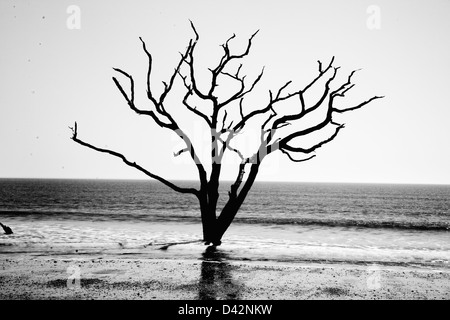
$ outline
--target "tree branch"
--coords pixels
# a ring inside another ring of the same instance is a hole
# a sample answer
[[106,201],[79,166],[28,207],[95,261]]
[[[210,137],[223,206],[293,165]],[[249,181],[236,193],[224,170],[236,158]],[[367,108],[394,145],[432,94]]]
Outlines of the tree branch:
[[323,71],[322,69],[322,65],[320,61],[318,61],[319,65],[319,75],[310,82],[302,91],[305,92],[316,82],[329,70],[330,70],[334,61],[335,57],[333,56],[327,67]]
[[228,114],[226,110],[225,109],[224,114],[222,121],[222,127],[221,132],[225,131],[226,126],[226,122],[227,116]]
[[[330,88],[331,82],[335,79],[337,72],[338,68],[334,68],[334,74],[329,78],[325,84],[325,88],[324,92],[316,104],[309,108],[306,108],[303,96],[305,89],[298,91],[298,93],[301,105],[301,110],[298,114],[288,115],[284,116],[274,121],[272,128],[275,129],[280,128],[280,124],[284,124],[288,121],[292,121],[297,120],[314,111],[320,106],[328,95]],[[319,77],[323,76],[331,67],[331,63],[323,72],[321,72]],[[311,86],[309,85],[306,87],[308,88]],[[291,98],[294,95],[290,95]]]
[[340,109],[332,108],[332,111],[338,113],[342,113],[355,110],[360,108],[374,100],[384,98],[384,96],[375,96],[353,107],[342,109]]
[[191,27],[193,30],[196,36],[195,42],[196,41],[200,40],[199,39],[199,35],[198,32],[197,32],[195,27],[192,21],[190,20],[189,19]]
[[184,148],[178,151],[179,152],[174,152],[174,157],[180,156],[182,153],[187,152],[190,150],[186,147],[187,148]]
[[81,145],[89,148],[99,152],[106,153],[118,158],[122,159],[123,162],[129,166],[134,168],[142,172],[148,176],[160,182],[174,190],[180,193],[189,193],[193,194],[197,196],[199,195],[199,191],[193,188],[184,188],[180,187],[165,179],[155,174],[150,172],[134,162],[129,161],[125,156],[118,152],[107,149],[100,148],[90,144],[78,139],[77,134],[77,124],[75,121],[75,125],[72,129],[72,135],[71,139]]
[[[159,119],[153,111],[144,111],[137,108],[134,103],[134,82],[132,77],[127,73],[120,69],[116,68],[114,70],[126,76],[130,80],[131,86],[131,97],[128,96],[116,78],[113,79],[116,85],[128,103],[131,109],[140,114],[149,115],[161,127],[170,129],[176,133],[185,143],[188,150],[191,156],[198,169],[200,181],[206,184],[206,172],[195,151],[190,139],[181,129],[175,120],[164,108],[164,101],[173,86],[176,77],[180,72],[181,66],[188,56],[194,45],[191,39],[184,54],[182,54],[177,66],[171,76],[168,83],[164,82],[164,89],[158,100],[154,97],[150,86],[151,82],[152,57],[147,49],[144,41],[140,38],[145,52],[149,60],[149,65],[147,73],[147,95],[154,105],[155,105],[156,111],[167,119],[169,123],[164,122]],[[194,27],[194,31],[196,34],[198,40],[198,36]],[[196,114],[200,115],[200,111]]]
[[169,84],[165,84],[165,89],[161,95],[159,101],[159,102],[162,106],[163,103],[165,98],[170,91],[173,85],[175,78],[179,73],[181,66],[186,59],[192,49],[191,49],[193,46],[192,41],[191,39],[184,55],[181,55],[181,58],[176,68],[175,68],[169,81]]
[[[289,121],[299,120],[306,115],[318,109],[320,105],[322,105],[326,98],[329,97],[327,114],[324,120],[315,125],[299,131],[292,133],[281,139],[277,145],[274,144],[268,147],[270,153],[278,148],[292,151],[309,153],[320,147],[322,145],[332,140],[343,126],[338,125],[335,135],[319,144],[307,149],[290,147],[288,144],[293,138],[306,135],[324,128],[328,123],[335,124],[332,118],[333,112],[342,113],[358,109],[376,99],[383,98],[378,96],[373,97],[353,107],[342,109],[337,109],[333,107],[334,98],[338,96],[343,97],[347,91],[351,89],[354,86],[351,82],[351,78],[357,70],[351,72],[346,82],[337,89],[330,93],[330,84],[335,78],[339,67],[336,67],[332,76],[326,81],[324,92],[317,103],[313,106],[309,108],[306,108],[303,98],[303,90],[299,91],[301,110],[298,114],[283,116],[273,122],[272,126],[272,130],[270,130],[266,141],[267,145],[271,140],[276,130],[282,127]],[[305,88],[307,89],[311,87],[311,83],[313,83],[332,67],[333,58],[327,68],[323,70],[320,62],[319,65],[319,76],[308,85]]]
[[[223,72],[226,65],[233,60],[242,58],[249,54],[250,48],[254,37],[258,32],[257,30],[249,39],[246,49],[242,54],[234,55],[230,54],[229,42],[236,37],[234,34],[223,44],[224,54],[221,58],[219,64],[213,69],[209,69],[212,73],[210,86],[207,94],[200,91],[197,86],[194,70],[194,61],[193,52],[198,39],[198,37],[193,44],[189,54],[189,61],[186,60],[190,68],[190,73],[193,90],[199,97],[205,100],[210,100],[213,102],[215,111],[216,112],[222,107],[235,100],[241,97],[252,90],[254,86],[261,79],[262,74],[258,77],[250,90],[244,93],[245,88],[244,83],[244,78],[239,77],[240,66],[235,76],[228,73]],[[214,91],[217,86],[217,78],[222,73],[231,77],[241,82],[241,89],[231,97],[225,101],[219,104],[217,98],[213,95]],[[213,114],[213,119],[215,118]]]
[[189,87],[188,90],[183,99],[183,106],[184,104],[187,108],[189,110],[195,114],[199,116],[205,120],[209,127],[213,126],[212,125],[210,118],[205,114],[200,111],[195,107],[192,107],[187,101],[187,99],[192,95],[192,91]]
[[[265,128],[270,121],[275,117],[278,115],[276,111],[271,107],[272,114],[271,112],[271,114],[262,125],[262,129],[265,130]],[[269,128],[268,130],[270,130]]]
[[134,82],[132,77],[125,72],[117,68],[114,68],[114,70],[123,74],[129,78],[131,85],[131,98],[129,98],[118,80],[114,77],[112,78],[115,84],[127,102],[131,110],[135,111],[137,114],[150,116],[155,122],[159,126],[163,128],[175,129],[174,128],[172,123],[166,123],[162,121],[157,117],[153,111],[148,111],[139,109],[135,106],[134,99]]
[[272,104],[270,103],[265,107],[264,108],[255,110],[244,116],[243,114],[242,107],[242,99],[240,102],[240,110],[241,120],[233,127],[233,131],[238,131],[243,128],[248,120],[259,114],[263,114],[269,111],[269,110],[273,110],[272,108]]
[[[190,72],[190,77],[192,88],[192,89],[197,96],[204,100],[210,100],[214,101],[214,98],[205,94],[200,91],[197,85],[195,74],[194,65],[194,50],[197,43],[199,39],[199,36],[191,20],[190,22],[191,26],[196,36],[196,38],[194,42],[189,46],[189,51],[187,56],[184,61],[184,62],[188,64]],[[187,60],[187,57],[189,57],[189,60]]]
[[280,149],[281,152],[287,155],[290,160],[294,162],[304,162],[309,160],[315,157],[317,156],[315,155],[313,155],[307,158],[301,159],[294,159],[286,150],[282,149]]
[[152,57],[148,50],[147,50],[145,42],[143,41],[141,37],[139,37],[139,38],[142,43],[144,52],[145,52],[147,56],[149,61],[148,62],[147,81],[147,96],[152,103],[154,104],[155,108],[159,109],[159,104],[153,96],[152,94],[150,82],[151,82],[152,59]]
[[[239,150],[232,147],[231,148],[230,141],[231,140],[229,135],[228,140],[224,141],[219,136],[218,140],[223,144],[222,154],[218,157],[221,159],[222,159],[224,149],[227,149],[234,152],[238,155],[241,160],[242,161],[246,160],[245,159],[243,155]],[[230,135],[234,134],[230,132]]]
[[238,74],[240,70],[240,67],[238,70],[235,76],[228,73],[222,71],[221,73],[226,75],[234,79],[239,81],[241,86],[239,90],[233,95],[228,99],[223,102],[219,103],[218,106],[219,109],[238,99],[242,99],[246,94],[250,93],[261,79],[263,75],[264,71],[264,67],[263,67],[261,72],[258,76],[254,81],[248,90],[245,90],[245,83],[244,81],[246,77],[239,78]]
[[[357,70],[353,70],[348,77],[348,78],[347,82],[341,85],[338,89],[334,90],[331,94],[333,97],[336,96],[341,96],[343,97],[347,91],[354,87],[354,84],[351,84],[351,79],[354,74],[361,69],[355,69]],[[341,91],[343,92],[340,92]]]
[[235,180],[231,186],[230,187],[230,191],[228,192],[230,199],[231,199],[235,200],[237,197],[237,193],[240,186],[242,182],[245,172],[245,165],[248,163],[243,159],[240,165],[239,166],[238,174]]
[[332,136],[308,148],[294,147],[290,146],[287,144],[290,140],[291,139],[283,141],[285,139],[282,139],[279,143],[279,149],[283,149],[286,151],[299,152],[308,154],[314,151],[319,148],[323,145],[333,140],[337,135],[342,128],[344,128],[344,125],[338,125],[335,131]]

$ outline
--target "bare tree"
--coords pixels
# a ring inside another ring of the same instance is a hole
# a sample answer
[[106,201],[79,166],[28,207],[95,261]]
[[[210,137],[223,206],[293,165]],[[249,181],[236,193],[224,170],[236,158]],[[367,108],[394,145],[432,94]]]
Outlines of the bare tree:
[[[191,21],[191,26],[195,36],[189,43],[168,81],[163,83],[164,89],[158,98],[151,87],[152,56],[141,38],[143,49],[148,58],[147,85],[147,96],[153,105],[155,110],[142,110],[135,105],[135,86],[133,76],[118,68],[113,69],[127,78],[131,86],[131,91],[127,93],[115,76],[112,79],[132,110],[140,115],[148,116],[157,125],[175,132],[184,143],[186,147],[173,155],[178,156],[186,152],[198,168],[199,189],[181,187],[129,160],[122,153],[97,147],[78,138],[77,122],[72,129],[72,140],[88,148],[120,158],[128,165],[159,181],[177,192],[195,195],[199,201],[203,231],[203,241],[207,244],[220,245],[222,237],[232,222],[253,184],[258,173],[261,163],[266,156],[278,150],[297,163],[314,158],[314,151],[335,138],[345,125],[333,121],[334,114],[356,110],[381,97],[374,96],[354,106],[343,108],[334,107],[334,103],[337,98],[344,97],[347,92],[355,86],[351,81],[356,69],[349,74],[345,83],[330,88],[340,68],[333,66],[334,56],[326,66],[318,60],[318,74],[305,86],[288,92],[288,87],[292,81],[288,81],[277,90],[268,92],[268,100],[264,107],[245,113],[243,105],[245,99],[259,83],[264,73],[264,68],[253,81],[247,82],[246,77],[240,74],[242,63],[234,65],[249,54],[253,40],[258,31],[251,36],[244,51],[239,54],[231,53],[230,43],[235,37],[234,33],[222,46],[223,53],[216,67],[209,69],[211,76],[209,86],[206,90],[199,88],[195,71],[194,53],[200,37]],[[211,168],[205,169],[189,137],[165,107],[166,99],[173,89],[176,79],[180,79],[185,90],[184,98],[180,103],[207,124],[210,129],[211,142]],[[226,152],[234,152],[240,159],[237,177],[232,183],[228,192],[228,199],[219,214],[217,206],[219,195],[219,186],[223,157]],[[260,115],[265,116],[260,126],[261,132],[259,145],[255,146],[253,154],[249,156],[232,146],[232,141],[250,121]],[[332,128],[332,135],[308,147],[292,146],[293,140],[326,129]],[[225,76],[235,82],[238,88],[233,94],[225,98],[216,96],[216,89]],[[297,123],[320,111],[321,120],[280,136],[280,128]],[[293,114],[278,115],[273,106],[293,99],[298,102],[298,111]],[[318,86],[322,82],[323,92],[313,104],[306,105],[304,95],[312,86]],[[212,105],[211,115],[202,111],[190,102],[193,96]],[[239,108],[239,118],[230,121],[226,118],[232,108]]]

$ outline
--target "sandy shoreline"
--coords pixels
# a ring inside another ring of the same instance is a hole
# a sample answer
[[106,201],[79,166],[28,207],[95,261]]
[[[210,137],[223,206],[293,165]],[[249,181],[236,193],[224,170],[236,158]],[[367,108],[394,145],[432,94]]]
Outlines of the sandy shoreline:
[[23,299],[142,299],[172,300],[187,299],[193,300],[214,299],[241,300],[256,299],[269,300],[338,299],[450,299],[450,270],[381,266],[366,266],[346,264],[309,264],[190,260],[164,259],[117,259],[92,257],[74,258],[54,257],[31,257],[24,255],[14,255],[0,259],[0,300]]

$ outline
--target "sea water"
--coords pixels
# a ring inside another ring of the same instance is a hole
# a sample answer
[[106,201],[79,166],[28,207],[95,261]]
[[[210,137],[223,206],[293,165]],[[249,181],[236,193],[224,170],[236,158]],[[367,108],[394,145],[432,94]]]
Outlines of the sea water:
[[[253,261],[375,264],[449,268],[450,254],[450,185],[412,185],[256,182],[230,228],[225,235],[220,249],[222,259],[241,261]],[[64,180],[42,179],[0,179],[0,222],[11,227],[14,233],[10,235],[0,234],[0,257],[16,254],[27,254],[31,256],[61,256],[80,257],[87,255],[100,257],[201,259],[205,248],[201,243],[202,233],[198,201],[194,195],[179,194],[155,181],[135,180]],[[223,206],[228,196],[229,183],[222,183],[219,207]],[[175,183],[187,187],[198,187],[196,182],[182,181]]]

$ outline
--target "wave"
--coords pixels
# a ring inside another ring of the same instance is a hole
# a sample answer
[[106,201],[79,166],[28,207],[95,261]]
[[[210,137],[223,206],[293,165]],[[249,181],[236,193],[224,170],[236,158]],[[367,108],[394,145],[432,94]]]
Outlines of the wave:
[[[115,221],[171,222],[200,223],[200,216],[190,212],[184,214],[162,213],[149,213],[133,211],[129,213],[115,212],[102,212],[76,211],[72,212],[64,211],[8,210],[0,210],[0,218],[4,217],[35,220],[53,220],[57,221],[66,220],[89,221]],[[379,229],[395,229],[417,231],[450,231],[450,223],[446,222],[419,222],[415,221],[375,220],[344,219],[340,220],[334,219],[321,219],[300,217],[286,218],[277,218],[263,216],[259,217],[236,217],[234,223],[245,224],[274,225],[280,225],[330,227],[364,228]]]
[[332,264],[344,265],[348,264],[371,267],[369,266],[400,267],[426,267],[447,266],[448,262],[446,261],[423,261],[419,262],[403,261],[394,261],[374,260],[370,259],[366,260],[348,259],[336,259],[328,258],[318,259],[292,258],[277,258],[273,259],[265,258],[261,258],[233,257],[233,259],[228,259],[231,261],[254,262],[273,262],[290,263],[295,262],[295,263],[318,264],[318,265],[323,264],[327,265]]
[[333,227],[349,227],[368,228],[391,229],[416,230],[419,231],[450,231],[450,223],[419,223],[400,221],[378,221],[370,220],[366,221],[345,219],[347,220],[339,220],[331,219],[327,220],[323,219],[322,220],[311,218],[303,218],[293,219],[289,218],[281,219],[275,219],[267,218],[263,219],[247,218],[236,218],[235,222],[241,223],[254,224],[294,225],[310,226]]

